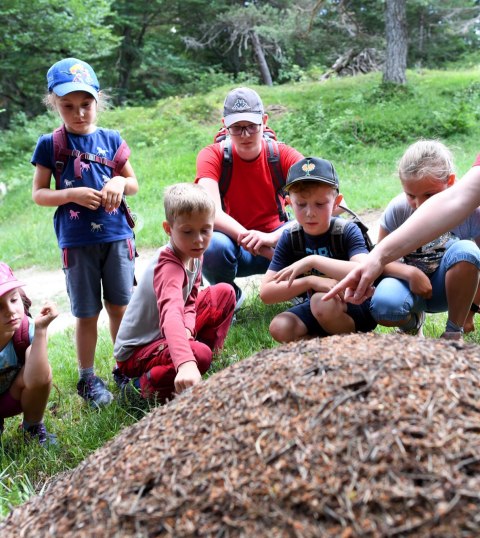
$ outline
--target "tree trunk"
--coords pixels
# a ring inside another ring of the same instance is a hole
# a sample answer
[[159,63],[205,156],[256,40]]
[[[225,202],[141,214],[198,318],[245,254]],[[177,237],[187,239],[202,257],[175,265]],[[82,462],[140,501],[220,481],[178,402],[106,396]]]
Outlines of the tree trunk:
[[265,56],[260,40],[256,32],[251,32],[251,37],[254,49],[254,51],[260,71],[263,83],[268,86],[272,86],[273,84],[271,75]]
[[385,20],[386,42],[386,61],[383,82],[387,83],[406,84],[407,39],[406,4],[406,0],[386,0]]

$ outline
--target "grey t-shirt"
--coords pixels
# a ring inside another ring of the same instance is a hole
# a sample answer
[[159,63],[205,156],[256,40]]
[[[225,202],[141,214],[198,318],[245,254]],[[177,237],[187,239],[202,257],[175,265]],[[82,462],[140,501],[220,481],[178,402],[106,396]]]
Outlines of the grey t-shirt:
[[[473,212],[460,225],[452,229],[451,231],[424,245],[415,251],[405,256],[403,260],[407,264],[416,266],[424,272],[428,274],[433,272],[438,266],[445,250],[450,241],[458,239],[469,239],[474,240],[480,247],[480,207]],[[389,233],[391,233],[400,226],[412,215],[414,211],[408,203],[405,193],[402,192],[390,202],[381,217],[380,222],[380,226]]]

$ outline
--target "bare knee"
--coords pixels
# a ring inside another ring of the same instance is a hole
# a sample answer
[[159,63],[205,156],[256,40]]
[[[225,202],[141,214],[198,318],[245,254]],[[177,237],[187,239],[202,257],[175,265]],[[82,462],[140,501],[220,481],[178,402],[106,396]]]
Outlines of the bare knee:
[[295,315],[288,312],[284,312],[274,317],[270,324],[269,329],[271,336],[278,342],[283,343],[293,341],[304,337],[307,333],[307,329],[303,322]]
[[115,305],[106,301],[104,301],[105,308],[109,317],[114,318],[122,318],[124,313],[125,313],[127,306],[125,305]]

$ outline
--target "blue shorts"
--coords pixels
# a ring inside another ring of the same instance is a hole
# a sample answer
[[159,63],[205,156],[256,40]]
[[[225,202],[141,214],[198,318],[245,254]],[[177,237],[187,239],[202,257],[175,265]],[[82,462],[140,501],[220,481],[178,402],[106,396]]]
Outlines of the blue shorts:
[[103,289],[103,299],[113,305],[124,306],[128,304],[132,294],[134,285],[135,251],[134,239],[124,239],[116,242],[95,244],[81,247],[63,249],[63,269],[66,280],[67,291],[70,301],[72,315],[78,318],[87,318],[96,316],[102,310],[102,287]]
[[[347,303],[347,313],[353,320],[355,324],[355,330],[358,332],[368,332],[374,330],[377,324],[370,313],[370,299],[358,305]],[[310,299],[306,299],[304,302],[289,309],[288,312],[292,313],[298,317],[306,326],[309,335],[322,337],[331,335],[323,329],[311,312],[310,303]]]

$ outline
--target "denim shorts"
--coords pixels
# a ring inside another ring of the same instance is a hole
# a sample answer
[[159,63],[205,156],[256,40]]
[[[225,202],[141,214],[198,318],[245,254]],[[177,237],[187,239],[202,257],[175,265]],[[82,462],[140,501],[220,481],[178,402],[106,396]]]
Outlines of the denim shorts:
[[66,280],[67,291],[70,301],[72,315],[78,318],[87,318],[96,316],[102,310],[102,288],[103,290],[103,299],[113,305],[124,306],[128,304],[133,291],[135,262],[135,245],[133,239],[125,239],[115,242],[95,244],[82,247],[70,248],[64,248],[62,252],[63,258],[63,269]]
[[[353,320],[355,324],[355,328],[357,332],[368,332],[374,330],[377,324],[370,313],[370,299],[368,299],[360,305],[358,305],[347,303],[347,313]],[[310,299],[306,299],[304,302],[289,309],[288,312],[292,313],[298,317],[303,322],[307,328],[308,334],[322,337],[331,335],[323,329],[314,316],[311,311],[310,304]]]

